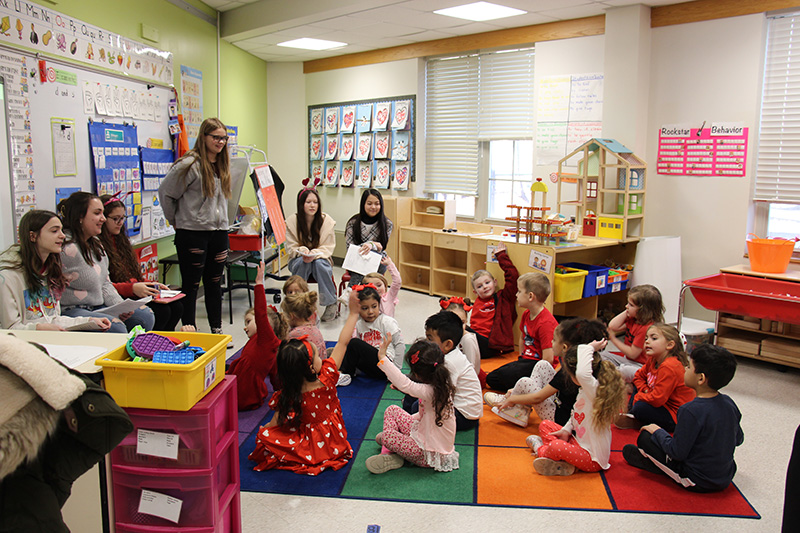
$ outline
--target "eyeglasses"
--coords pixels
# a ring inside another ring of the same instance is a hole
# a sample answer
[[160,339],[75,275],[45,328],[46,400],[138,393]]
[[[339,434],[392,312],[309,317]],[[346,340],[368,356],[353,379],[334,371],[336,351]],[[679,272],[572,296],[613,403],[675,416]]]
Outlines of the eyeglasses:
[[219,143],[220,142],[225,143],[229,140],[229,136],[220,136],[211,134],[210,136],[214,141]]
[[109,220],[118,225],[122,224],[124,222],[125,218],[124,216],[118,216],[114,217],[108,217]]

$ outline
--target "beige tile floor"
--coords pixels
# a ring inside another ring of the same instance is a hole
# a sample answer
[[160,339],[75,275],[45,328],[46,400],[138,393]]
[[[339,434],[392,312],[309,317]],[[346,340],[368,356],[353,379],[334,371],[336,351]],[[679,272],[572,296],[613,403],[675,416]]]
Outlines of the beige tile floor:
[[[380,524],[382,533],[425,531],[461,533],[471,531],[489,532],[528,531],[544,528],[565,531],[657,531],[661,532],[708,531],[744,532],[779,531],[783,506],[785,476],[794,433],[800,422],[800,369],[783,370],[774,365],[740,358],[737,374],[725,392],[735,400],[742,413],[745,442],[736,452],[738,471],[734,481],[762,516],[761,520],[604,512],[547,510],[416,504],[254,493],[242,493],[243,531],[257,533],[268,531],[272,533],[324,531],[328,533],[349,532],[365,532],[369,524]],[[423,334],[422,326],[426,317],[438,311],[437,298],[410,291],[402,290],[396,316],[407,341]],[[244,290],[234,292],[234,325],[228,324],[227,299],[224,303],[224,330],[233,335],[237,350],[247,341],[243,331],[243,315],[249,304]],[[335,321],[321,325],[326,340],[335,340],[345,320],[341,317]],[[198,323],[205,331],[203,304],[198,302]],[[342,271],[336,268],[336,280],[340,279]]]

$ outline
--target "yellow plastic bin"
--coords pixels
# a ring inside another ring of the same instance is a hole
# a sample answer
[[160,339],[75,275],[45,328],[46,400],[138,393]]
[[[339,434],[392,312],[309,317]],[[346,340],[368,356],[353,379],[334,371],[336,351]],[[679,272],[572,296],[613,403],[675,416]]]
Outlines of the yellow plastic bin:
[[129,357],[124,345],[97,359],[95,363],[103,368],[105,387],[119,405],[123,407],[188,411],[223,379],[225,374],[225,361],[227,344],[231,339],[231,335],[217,335],[202,333],[176,332],[156,332],[182,341],[189,340],[192,346],[202,347],[206,353],[190,364],[164,364],[148,362],[133,362]]
[[582,298],[584,284],[588,271],[584,270],[557,265],[554,275],[554,287],[553,294],[554,302],[561,303],[577,300]]

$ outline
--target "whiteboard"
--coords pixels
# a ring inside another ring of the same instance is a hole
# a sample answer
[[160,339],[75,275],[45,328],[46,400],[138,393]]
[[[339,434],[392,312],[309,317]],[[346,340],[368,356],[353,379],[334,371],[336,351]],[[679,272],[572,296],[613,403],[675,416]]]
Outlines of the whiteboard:
[[[95,192],[92,187],[92,158],[89,145],[88,120],[133,124],[137,126],[138,145],[147,146],[150,139],[163,143],[163,149],[173,149],[168,127],[168,104],[174,93],[171,88],[151,85],[141,81],[116,76],[50,59],[46,61],[47,70],[54,69],[58,75],[42,83],[39,76],[40,63],[33,55],[18,51],[2,48],[0,52],[0,72],[4,78],[8,113],[7,144],[10,148],[11,172],[7,182],[0,184],[0,189],[13,190],[15,209],[2,209],[0,226],[15,228],[23,213],[32,208],[55,210],[57,189],[72,188]],[[151,111],[149,118],[111,117],[98,114],[96,105],[86,110],[83,95],[87,82],[88,87],[134,92],[142,105],[146,102]],[[51,119],[74,120],[75,164],[76,175],[54,176],[53,139]],[[142,203],[144,208],[152,206],[158,191],[143,192]],[[3,231],[4,245],[7,237]],[[138,235],[133,241],[142,240]]]

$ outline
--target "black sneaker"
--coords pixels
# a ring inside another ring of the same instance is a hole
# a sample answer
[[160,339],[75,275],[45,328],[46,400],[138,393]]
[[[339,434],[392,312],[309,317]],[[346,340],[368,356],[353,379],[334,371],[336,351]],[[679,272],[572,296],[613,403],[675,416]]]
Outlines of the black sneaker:
[[636,445],[628,444],[623,447],[622,453],[623,457],[628,464],[637,468],[653,472],[653,468],[657,468],[650,459],[644,456]]

